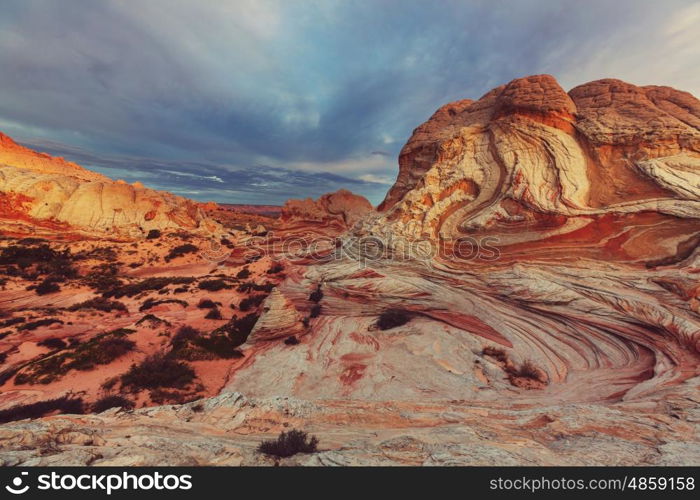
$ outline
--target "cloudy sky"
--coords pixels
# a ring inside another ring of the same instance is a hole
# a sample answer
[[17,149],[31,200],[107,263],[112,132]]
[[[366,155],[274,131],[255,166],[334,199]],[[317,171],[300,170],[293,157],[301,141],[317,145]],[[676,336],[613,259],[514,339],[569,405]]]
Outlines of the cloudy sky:
[[700,3],[696,1],[462,0],[138,0],[0,0],[0,130],[29,146],[66,157],[105,174],[198,199],[237,203],[280,203],[290,197],[307,197],[346,187],[378,203],[397,174],[397,154],[413,129],[443,103],[466,97],[477,98],[495,86],[528,74],[551,73],[566,89],[597,78],[614,77],[638,84],[665,84],[700,95]]

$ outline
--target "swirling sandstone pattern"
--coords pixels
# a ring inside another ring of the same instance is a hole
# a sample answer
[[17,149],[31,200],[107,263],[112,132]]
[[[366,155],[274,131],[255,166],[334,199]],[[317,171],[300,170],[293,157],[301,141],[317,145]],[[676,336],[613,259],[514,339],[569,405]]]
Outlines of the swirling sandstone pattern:
[[[370,213],[344,239],[346,251],[289,278],[279,289],[302,311],[309,311],[308,293],[321,282],[324,292],[322,312],[293,352],[279,344],[266,346],[255,359],[231,379],[230,388],[265,397],[283,393],[305,398],[326,398],[499,401],[507,396],[509,404],[630,400],[649,396],[697,375],[700,344],[696,247],[700,237],[700,102],[688,94],[665,87],[638,87],[612,79],[580,85],[567,94],[550,75],[521,78],[491,91],[477,101],[464,100],[444,106],[416,130],[400,154],[400,175],[376,214]],[[376,316],[390,308],[406,309],[413,318],[407,325],[385,331],[375,328]],[[381,258],[362,259],[363,236],[379,237],[388,246]],[[397,257],[418,240],[435,250],[433,258]],[[514,369],[529,361],[540,371],[531,385],[513,376]],[[456,249],[467,236],[481,245],[487,237],[488,250],[466,255]],[[485,347],[504,350],[506,361],[484,354]]]

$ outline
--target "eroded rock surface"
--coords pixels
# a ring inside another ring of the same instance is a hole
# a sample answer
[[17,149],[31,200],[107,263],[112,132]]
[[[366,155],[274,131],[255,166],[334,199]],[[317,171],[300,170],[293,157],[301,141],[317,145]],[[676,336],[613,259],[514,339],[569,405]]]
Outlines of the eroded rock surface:
[[86,230],[136,236],[142,236],[152,229],[177,228],[215,232],[219,226],[207,217],[198,203],[169,193],[146,188],[140,183],[128,184],[123,181],[114,181],[102,175],[84,169],[76,164],[33,151],[17,144],[6,135],[0,134],[0,216],[5,219],[25,219],[39,223],[60,224]]

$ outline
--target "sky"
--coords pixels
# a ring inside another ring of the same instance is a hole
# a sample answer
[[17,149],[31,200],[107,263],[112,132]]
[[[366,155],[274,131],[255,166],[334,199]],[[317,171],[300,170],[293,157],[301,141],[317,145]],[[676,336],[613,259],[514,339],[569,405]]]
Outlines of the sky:
[[591,80],[611,77],[637,84],[668,85],[700,95],[700,1],[581,0],[357,0],[0,0],[0,130],[32,148],[62,156],[116,179],[136,181],[198,200],[237,203],[280,204],[289,198],[309,197],[346,187],[378,204],[396,177],[398,153],[415,128],[444,103],[465,98],[478,98],[492,88],[524,75],[552,73],[566,90]]

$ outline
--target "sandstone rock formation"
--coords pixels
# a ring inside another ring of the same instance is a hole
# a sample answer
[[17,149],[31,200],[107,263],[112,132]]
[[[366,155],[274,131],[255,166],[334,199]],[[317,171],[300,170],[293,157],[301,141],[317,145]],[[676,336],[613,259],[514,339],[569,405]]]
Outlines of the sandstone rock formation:
[[[9,424],[0,431],[0,460],[7,464],[91,463],[109,465],[271,463],[253,451],[258,442],[286,428],[301,427],[320,436],[320,453],[288,459],[282,464],[547,465],[700,465],[699,407],[700,357],[700,251],[700,103],[688,94],[665,87],[638,87],[615,80],[595,81],[565,92],[551,76],[542,75],[519,79],[492,90],[477,101],[465,100],[446,105],[416,130],[399,157],[399,177],[376,213],[366,200],[343,191],[312,200],[288,202],[280,223],[255,241],[266,252],[265,259],[237,261],[267,273],[273,261],[285,266],[238,358],[228,362],[217,397],[205,400],[197,412],[193,403],[84,417],[62,416]],[[309,255],[290,257],[283,243],[300,235],[325,236],[330,232],[342,235]],[[48,454],[34,451],[48,436],[59,436]],[[162,447],[145,447],[156,435]],[[263,286],[260,275],[249,286]],[[295,342],[282,340],[294,332]]]
[[[521,78],[491,91],[477,101],[466,100],[442,107],[427,123],[418,128],[400,155],[400,175],[377,214],[370,213],[344,238],[348,250],[289,277],[279,289],[302,309],[311,290],[323,282],[323,312],[292,356],[282,345],[273,345],[233,375],[229,388],[266,398],[282,392],[304,398],[399,399],[497,401],[528,403],[635,400],[698,375],[700,332],[694,276],[699,267],[700,187],[696,179],[700,156],[700,103],[688,94],[667,88],[637,87],[613,79],[580,85],[567,94],[550,75]],[[402,310],[411,320],[396,329],[378,330],[376,317],[388,310]],[[385,251],[371,257],[363,253],[363,237],[385,242]],[[532,386],[544,389],[514,392],[513,385],[524,388],[518,372],[531,372]],[[270,373],[282,366],[284,375],[269,385]],[[428,242],[428,253],[417,252],[416,242]],[[301,359],[323,359],[323,363],[303,363]]]
[[567,94],[550,75],[541,75],[516,80],[491,91],[475,102],[464,100],[445,106],[416,130],[400,154],[398,179],[379,208],[385,214],[376,221],[377,226],[392,225],[391,231],[411,237],[453,239],[480,229],[488,229],[491,234],[509,234],[510,241],[522,241],[531,236],[533,224],[563,234],[595,224],[602,217],[655,212],[660,220],[697,217],[699,186],[693,174],[700,160],[700,103],[689,94],[664,87],[638,87],[616,80],[600,80],[576,87]]
[[212,232],[218,230],[218,225],[206,216],[198,203],[169,193],[146,188],[140,183],[128,184],[123,181],[114,181],[102,175],[84,169],[76,164],[22,147],[4,135],[0,134],[0,217],[8,219],[23,219],[40,223],[62,223],[77,229],[135,236],[145,235],[151,229],[179,228]]
[[342,189],[334,193],[329,193],[322,196],[316,201],[309,198],[301,200],[289,200],[285,203],[280,217],[283,221],[293,223],[319,223],[336,225],[348,229],[374,209],[367,199],[359,195],[354,194],[347,190]]
[[269,340],[298,334],[303,331],[302,318],[292,302],[287,299],[276,287],[265,300],[262,309],[262,314],[256,323],[249,336],[249,342],[253,342],[263,340]]

